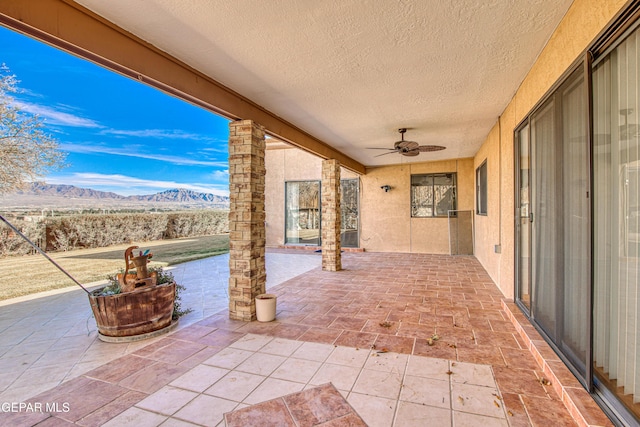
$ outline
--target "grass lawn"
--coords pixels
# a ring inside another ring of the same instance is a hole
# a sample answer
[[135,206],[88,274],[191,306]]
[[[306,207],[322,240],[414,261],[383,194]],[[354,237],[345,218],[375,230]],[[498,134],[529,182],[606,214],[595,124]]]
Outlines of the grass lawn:
[[[125,269],[124,252],[127,247],[137,245],[143,250],[149,249],[153,255],[150,266],[166,266],[204,258],[229,252],[229,235],[219,235],[146,242],[91,249],[85,249],[47,254],[53,259],[73,277],[84,285],[93,282],[106,279],[108,275],[115,274]],[[77,285],[40,254],[24,256],[0,258],[0,300],[21,296],[43,291]]]

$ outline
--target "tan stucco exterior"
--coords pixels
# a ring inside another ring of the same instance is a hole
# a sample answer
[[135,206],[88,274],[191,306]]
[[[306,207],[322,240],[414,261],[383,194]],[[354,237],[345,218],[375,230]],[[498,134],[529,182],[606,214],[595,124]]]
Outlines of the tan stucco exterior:
[[[450,252],[449,243],[448,218],[412,218],[410,209],[411,201],[410,187],[411,175],[444,172],[457,172],[457,201],[459,210],[473,210],[474,172],[472,159],[456,159],[443,161],[405,164],[367,169],[367,174],[361,177],[362,184],[361,203],[361,246],[368,251],[408,252],[446,254]],[[390,184],[391,190],[387,193],[379,187]]]
[[[282,144],[271,144],[265,152],[265,161],[267,173],[265,183],[266,241],[267,247],[276,247],[284,244],[285,204],[285,181],[321,180],[322,159],[305,151]],[[359,175],[343,168],[340,173],[343,179],[353,178]]]
[[[626,4],[626,0],[576,0],[541,53],[512,99],[498,119],[473,159],[456,159],[436,162],[408,163],[390,166],[367,168],[366,174],[360,176],[360,247],[370,251],[440,253],[449,253],[448,226],[446,218],[410,218],[410,178],[412,174],[440,172],[457,172],[458,198],[458,209],[474,211],[474,254],[507,297],[512,298],[514,294],[514,215],[514,130],[573,63],[581,57],[589,46]],[[297,149],[267,150],[267,242],[269,246],[282,245],[284,232],[284,182],[292,180],[320,179],[321,159]],[[475,215],[475,171],[486,159],[488,170],[487,184],[488,210],[487,215]],[[393,188],[387,193],[381,187],[387,184]],[[343,171],[343,178],[357,175]]]
[[[514,96],[487,137],[474,159],[474,168],[479,166],[484,160],[488,159],[488,213],[486,217],[476,216],[475,254],[506,297],[514,298],[514,219],[515,215],[514,198],[514,129],[528,114],[568,69],[586,50],[599,34],[625,5],[626,0],[576,0],[574,2],[534,64]],[[500,243],[500,253],[496,253],[495,248]]]
[[[449,244],[448,220],[444,218],[411,218],[410,205],[410,180],[412,174],[447,172],[457,172],[457,194],[459,210],[472,210],[474,205],[474,176],[473,159],[456,159],[444,161],[406,164],[368,169],[366,174],[360,176],[360,247],[368,251],[433,253],[446,254],[450,253]],[[267,178],[266,182],[267,246],[278,246],[284,244],[284,185],[285,181],[319,180],[321,173],[321,159],[301,150],[293,148],[267,149],[266,156]],[[346,170],[342,170],[341,175],[343,179],[354,178],[359,176]],[[391,190],[387,192],[380,188],[384,185],[391,185]]]

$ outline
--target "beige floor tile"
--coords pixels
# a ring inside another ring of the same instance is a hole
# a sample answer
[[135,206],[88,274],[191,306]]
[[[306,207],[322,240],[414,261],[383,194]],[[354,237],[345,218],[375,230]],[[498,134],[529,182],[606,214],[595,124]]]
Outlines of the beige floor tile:
[[452,409],[459,411],[494,417],[504,418],[505,414],[501,399],[499,398],[497,389],[481,386],[467,384],[453,383],[451,392],[452,400]]
[[0,373],[0,393],[5,390],[20,376],[22,372],[2,372],[4,373]]
[[229,372],[228,369],[205,365],[199,365],[172,381],[170,385],[197,392],[202,392],[208,388]]
[[262,335],[250,334],[246,334],[245,336],[239,339],[232,344],[231,347],[251,351],[257,351],[273,340],[273,337],[266,336]]
[[326,360],[333,351],[335,347],[333,345],[311,342],[304,342],[292,355],[291,357],[322,362]]
[[[181,420],[174,418],[169,418],[159,426],[162,427],[199,427],[195,424],[191,423]],[[222,425],[224,427],[224,422],[223,420]]]
[[173,414],[184,406],[196,397],[198,396],[198,393],[170,386],[166,386],[134,405],[139,408],[169,416]]
[[357,378],[360,373],[360,368],[351,367],[342,365],[336,365],[327,363],[322,365],[310,381],[310,384],[315,385],[319,385],[331,382],[338,390],[350,391],[353,387]]
[[360,368],[364,366],[364,364],[369,356],[369,350],[359,350],[355,348],[347,347],[336,347],[326,360],[329,363],[348,366]]
[[451,408],[450,386],[448,381],[418,377],[408,375],[405,376],[400,396],[400,400],[418,404],[449,409]]
[[509,426],[508,422],[504,419],[494,418],[475,414],[471,414],[462,412],[454,411],[453,414],[453,420],[452,427],[476,427],[480,426],[485,427],[507,427]]
[[134,425],[137,427],[155,427],[161,425],[167,418],[166,416],[140,409],[135,407],[131,407],[119,415],[113,418],[108,422],[103,425],[103,427],[119,427],[127,425]]
[[391,372],[376,371],[367,369],[363,369],[360,374],[353,388],[353,392],[392,399],[397,399],[400,393],[402,382],[402,374]]
[[280,338],[275,338],[264,346],[258,351],[261,353],[265,353],[283,356],[287,357],[292,355],[302,344],[302,342],[298,341]]
[[461,362],[452,362],[450,370],[454,373],[451,376],[451,382],[478,385],[489,387],[496,387],[496,383],[493,374],[493,372],[490,365],[484,365]]
[[300,391],[304,388],[304,384],[300,383],[272,378],[268,378],[263,382],[248,396],[244,399],[244,403],[252,405]]
[[0,394],[0,402],[23,402],[32,397],[59,385],[59,382],[55,381],[56,382],[41,382],[24,387],[13,387],[6,390]]
[[12,386],[18,388],[25,387],[38,382],[42,378],[47,378],[49,382],[61,382],[67,375],[71,368],[67,366],[60,366],[55,365],[51,366],[37,367],[32,366],[20,375],[20,377],[15,380]]
[[204,364],[229,369],[233,369],[254,354],[253,352],[245,350],[229,347],[227,347],[202,363]]
[[399,427],[424,427],[425,425],[434,426],[451,426],[452,414],[450,409],[422,405],[422,404],[400,401],[398,407],[395,419],[393,425]]
[[224,413],[234,410],[237,406],[237,402],[206,395],[200,395],[193,400],[177,412],[173,417],[182,420],[206,426],[214,426],[220,423],[223,419]]
[[271,377],[281,379],[303,383],[308,383],[318,370],[321,365],[321,362],[310,361],[301,359],[289,358],[284,361],[271,375]]
[[28,367],[32,365],[41,357],[43,353],[33,353],[19,356],[10,356],[4,357],[0,359],[0,372],[17,371],[24,371]]
[[449,370],[449,361],[444,359],[435,358],[420,356],[411,355],[407,365],[406,374],[409,375],[442,380],[449,381],[449,376],[447,373]]
[[266,377],[248,373],[235,371],[232,371],[213,385],[204,392],[206,394],[231,400],[238,402],[241,402],[261,384],[266,378]]
[[393,353],[378,353],[374,350],[366,361],[364,368],[378,371],[393,372],[404,374],[407,364],[409,356],[405,354]]
[[21,356],[27,354],[42,354],[58,341],[54,339],[49,340],[45,340],[28,343],[22,343],[15,346],[11,346],[7,347],[7,351],[1,357],[10,357]]
[[286,358],[281,356],[258,353],[255,353],[235,368],[238,369],[237,370],[264,376],[268,376],[286,360]]
[[388,399],[361,394],[351,392],[347,399],[348,403],[353,407],[356,412],[365,422],[370,427],[387,427],[392,426],[396,405],[396,401],[392,399]]

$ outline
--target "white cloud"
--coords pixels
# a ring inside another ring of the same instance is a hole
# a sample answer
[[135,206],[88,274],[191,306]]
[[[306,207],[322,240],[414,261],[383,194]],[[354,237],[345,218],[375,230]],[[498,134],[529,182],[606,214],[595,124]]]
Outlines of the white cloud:
[[217,167],[227,167],[228,163],[225,161],[218,161],[202,160],[197,158],[166,155],[155,153],[141,153],[125,148],[108,147],[101,145],[95,145],[95,143],[91,143],[87,145],[67,144],[60,144],[60,149],[73,153],[90,154],[105,154],[139,158],[166,162],[177,165],[197,165]]
[[214,171],[211,175],[213,180],[228,180],[229,176],[229,172],[228,168],[223,170],[218,170]]
[[19,101],[14,101],[12,104],[18,108],[29,113],[37,115],[44,119],[50,124],[73,127],[92,128],[102,128],[100,124],[93,120],[81,117],[76,115],[61,111],[53,107],[46,106]]
[[174,139],[187,139],[196,140],[209,139],[208,137],[197,134],[189,133],[179,130],[152,129],[134,130],[124,130],[108,129],[100,132],[101,134],[108,135],[125,136],[130,137],[151,138]]
[[199,192],[215,194],[221,196],[229,196],[228,187],[226,183],[224,185],[180,183],[174,181],[152,180],[148,180],[117,174],[79,173],[65,176],[51,176],[47,178],[46,182],[50,184],[64,184],[113,192],[124,195],[137,195],[148,194],[178,188],[182,188]]

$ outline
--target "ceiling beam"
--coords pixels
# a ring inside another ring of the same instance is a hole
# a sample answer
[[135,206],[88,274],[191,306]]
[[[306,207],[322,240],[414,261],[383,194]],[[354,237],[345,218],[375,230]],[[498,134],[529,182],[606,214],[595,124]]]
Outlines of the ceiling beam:
[[232,120],[251,120],[264,126],[267,133],[324,159],[337,159],[343,167],[361,174],[365,174],[365,167],[358,162],[241,95],[112,23],[70,0],[0,0],[0,23],[8,27],[126,76],[148,84],[170,94]]

